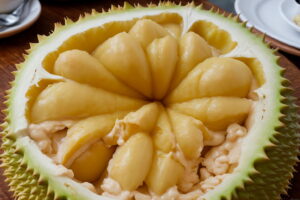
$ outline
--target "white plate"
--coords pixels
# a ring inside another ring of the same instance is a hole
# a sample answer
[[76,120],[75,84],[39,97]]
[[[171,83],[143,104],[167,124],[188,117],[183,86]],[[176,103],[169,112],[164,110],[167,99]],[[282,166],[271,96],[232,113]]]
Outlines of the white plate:
[[281,4],[280,5],[280,13],[284,20],[292,27],[297,31],[300,31],[300,26],[297,25],[293,20],[296,15],[300,14],[300,4],[296,3],[296,1],[294,0],[282,0]]
[[22,21],[14,26],[8,28],[2,31],[0,31],[0,38],[8,37],[15,34],[20,32],[30,27],[38,18],[41,12],[41,5],[39,1],[40,0],[34,0],[30,3],[32,4],[27,6],[29,7],[24,11],[24,13],[22,17],[23,18]]
[[293,29],[282,17],[280,13],[280,8],[281,0],[235,0],[235,8],[236,12],[240,15],[241,20],[248,21],[246,26],[253,26],[257,29],[271,37],[289,45],[300,49],[300,33]]

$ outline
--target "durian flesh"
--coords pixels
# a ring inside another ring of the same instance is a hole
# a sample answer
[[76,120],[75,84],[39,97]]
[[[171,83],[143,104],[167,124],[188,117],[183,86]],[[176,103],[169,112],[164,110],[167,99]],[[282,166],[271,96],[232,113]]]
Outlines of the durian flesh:
[[[81,50],[70,50],[60,53],[55,62],[53,73],[65,77],[65,81],[49,85],[37,95],[31,108],[31,123],[40,124],[46,121],[77,120],[75,124],[67,129],[67,133],[59,145],[55,158],[57,162],[72,170],[75,179],[92,183],[101,177],[107,166],[107,175],[100,186],[105,195],[115,196],[115,193],[107,190],[107,183],[110,178],[116,182],[123,191],[129,191],[128,200],[143,184],[147,188],[149,195],[162,195],[175,186],[179,195],[204,190],[201,185],[206,179],[199,176],[198,169],[202,162],[204,144],[222,132],[223,138],[212,146],[220,145],[225,141],[226,129],[233,124],[243,125],[250,111],[253,100],[247,97],[250,92],[251,85],[255,79],[249,67],[242,62],[233,58],[212,57],[215,47],[209,45],[199,34],[189,31],[182,36],[176,37],[161,24],[149,19],[142,19],[136,21],[128,32],[121,32],[107,39],[97,47],[92,54]],[[172,24],[179,29],[183,24]],[[222,174],[230,173],[226,168]],[[239,153],[239,147],[232,150]],[[221,152],[218,158],[226,155]],[[215,166],[208,165],[209,169]]]
[[[275,98],[274,92],[266,90],[271,83],[277,84],[266,72],[275,73],[269,67],[269,62],[242,44],[244,33],[230,29],[232,21],[226,26],[220,22],[225,19],[207,12],[201,13],[212,17],[208,23],[205,18],[187,20],[180,10],[188,9],[182,6],[177,12],[170,6],[170,12],[159,11],[160,14],[151,13],[151,7],[147,16],[137,10],[138,16],[126,21],[118,20],[85,30],[68,38],[57,48],[43,57],[43,67],[36,70],[32,83],[25,92],[28,101],[25,114],[28,131],[15,131],[16,134],[29,135],[31,142],[50,146],[48,152],[41,148],[38,158],[47,156],[52,159],[53,171],[60,181],[67,180],[73,188],[73,182],[80,182],[75,187],[84,192],[78,196],[70,194],[67,189],[58,190],[54,180],[49,181],[50,194],[57,196],[65,196],[69,199],[96,199],[100,195],[122,199],[208,199],[221,199],[221,195],[229,199],[234,191],[226,189],[231,180],[243,180],[242,170],[254,170],[254,165],[246,167],[251,159],[266,158],[265,154],[255,147],[257,137],[256,132],[262,133],[264,121],[276,116],[268,114],[270,99]],[[43,180],[48,180],[48,172],[41,176]],[[195,13],[202,12],[199,8],[193,8]],[[251,151],[258,152],[251,158]],[[266,138],[266,145],[272,144]],[[264,199],[261,195],[254,199]],[[250,63],[245,61],[250,59],[254,61]],[[66,121],[73,122],[66,126]],[[34,162],[27,165],[38,165]],[[252,199],[244,197],[240,199]]]

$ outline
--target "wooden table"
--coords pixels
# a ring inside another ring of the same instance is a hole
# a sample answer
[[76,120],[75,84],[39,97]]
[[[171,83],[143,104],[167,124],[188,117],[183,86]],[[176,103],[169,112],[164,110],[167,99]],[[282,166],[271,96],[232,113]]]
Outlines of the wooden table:
[[[112,1],[91,0],[86,0],[81,3],[80,1],[73,1],[60,3],[49,0],[48,2],[42,1],[42,13],[38,21],[29,29],[15,36],[4,39],[0,39],[0,109],[3,110],[4,91],[9,88],[8,82],[14,79],[10,72],[15,71],[15,64],[23,61],[22,55],[29,46],[29,42],[37,42],[37,34],[47,35],[54,29],[54,23],[63,22],[64,17],[68,17],[74,20],[78,19],[79,15],[86,12],[90,12],[92,8],[100,12],[103,8],[107,10],[110,6]],[[295,89],[295,93],[299,101],[300,93],[300,70],[287,59],[283,57],[280,61],[283,66],[286,66],[287,70],[286,77],[290,80],[292,85]],[[292,181],[291,188],[288,192],[289,196],[283,196],[283,199],[294,199],[292,200],[300,199],[300,173],[297,173]],[[4,183],[4,177],[0,175],[0,200],[12,200],[12,198],[6,183]],[[287,54],[283,54],[286,56],[296,65],[300,66],[300,61],[299,57],[294,56]],[[114,5],[123,5],[122,1],[113,1]],[[3,119],[3,114],[0,114],[0,123]],[[206,7],[210,7],[209,3],[204,2]],[[300,171],[300,165],[296,168]],[[203,1],[196,1],[197,4]],[[132,3],[137,1],[127,1]],[[0,168],[0,174],[2,174],[2,170]],[[147,1],[138,1],[142,3]],[[153,2],[158,2],[154,0]]]

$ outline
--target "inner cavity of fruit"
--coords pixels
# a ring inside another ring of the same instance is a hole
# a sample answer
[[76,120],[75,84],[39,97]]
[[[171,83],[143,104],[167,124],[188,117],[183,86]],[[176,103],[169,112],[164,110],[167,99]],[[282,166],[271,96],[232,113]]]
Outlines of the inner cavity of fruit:
[[70,172],[68,176],[101,195],[126,199],[154,199],[158,197],[169,199],[183,198],[192,199],[203,195],[217,186],[238,166],[243,139],[247,134],[251,123],[247,123],[257,99],[255,92],[263,82],[262,74],[257,74],[260,63],[253,58],[237,58],[222,56],[232,50],[237,45],[228,33],[209,22],[197,21],[188,32],[182,32],[182,20],[175,14],[150,17],[126,22],[116,22],[84,32],[67,40],[58,50],[49,54],[44,60],[43,65],[48,72],[62,77],[60,81],[52,82],[41,80],[41,88],[31,89],[29,94],[30,100],[28,118],[30,122],[29,135],[44,153],[53,159],[57,165],[62,165]]

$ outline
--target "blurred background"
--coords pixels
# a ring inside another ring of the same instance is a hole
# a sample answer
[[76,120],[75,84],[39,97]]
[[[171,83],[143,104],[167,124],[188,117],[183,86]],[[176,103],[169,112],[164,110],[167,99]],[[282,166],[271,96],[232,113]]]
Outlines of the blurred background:
[[209,0],[209,2],[210,2],[225,10],[229,12],[235,13],[234,4],[235,0]]

